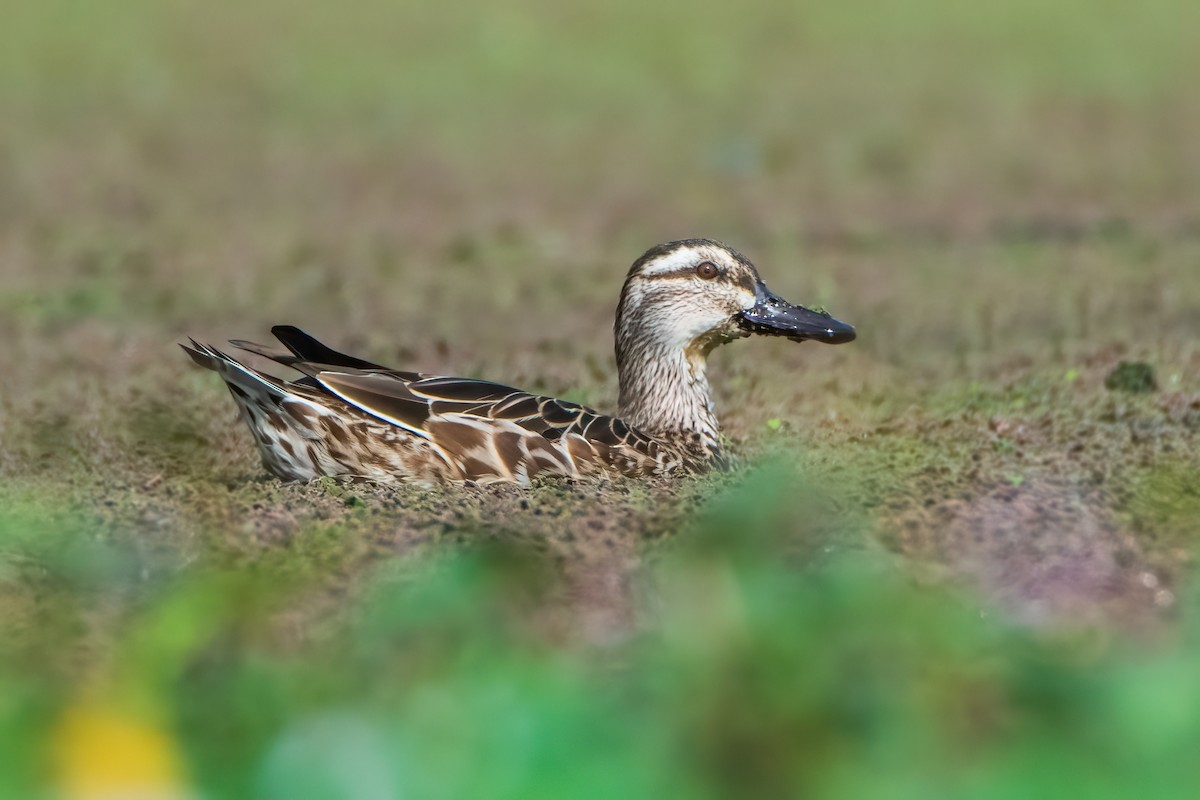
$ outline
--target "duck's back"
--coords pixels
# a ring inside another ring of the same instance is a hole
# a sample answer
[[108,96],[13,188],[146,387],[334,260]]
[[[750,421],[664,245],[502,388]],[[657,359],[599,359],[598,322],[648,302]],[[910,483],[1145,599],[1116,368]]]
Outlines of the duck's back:
[[366,478],[383,482],[412,481],[424,482],[461,481],[526,483],[542,473],[572,477],[609,474],[640,476],[670,472],[688,465],[673,449],[625,425],[622,421],[574,403],[536,395],[496,383],[471,379],[438,377],[393,370],[334,351],[295,328],[280,325],[272,330],[289,352],[240,341],[233,344],[303,372],[305,377],[291,383],[263,373],[212,347],[194,342],[185,349],[196,363],[218,372],[225,380],[257,442],[266,468],[284,480],[310,480],[323,476]]

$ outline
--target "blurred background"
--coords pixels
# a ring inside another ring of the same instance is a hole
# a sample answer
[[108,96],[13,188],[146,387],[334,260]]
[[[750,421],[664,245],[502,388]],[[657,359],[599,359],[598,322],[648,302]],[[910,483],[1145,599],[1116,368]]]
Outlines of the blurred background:
[[[1195,607],[1188,586],[1200,509],[1200,268],[1200,6],[1183,0],[833,2],[444,4],[43,0],[6,7],[0,33],[0,728],[0,794],[16,797],[165,797],[958,796],[1175,796],[1199,777],[1187,756],[1200,738]],[[265,339],[270,324],[295,323],[334,345],[401,368],[483,377],[611,409],[617,395],[609,329],[626,268],[650,244],[692,236],[719,238],[747,254],[780,295],[821,306],[859,327],[859,341],[837,349],[755,340],[718,351],[713,370],[724,423],[747,463],[732,474],[651,487],[633,482],[433,491],[324,483],[290,487],[266,478],[218,380],[195,371],[174,345],[183,337]]]

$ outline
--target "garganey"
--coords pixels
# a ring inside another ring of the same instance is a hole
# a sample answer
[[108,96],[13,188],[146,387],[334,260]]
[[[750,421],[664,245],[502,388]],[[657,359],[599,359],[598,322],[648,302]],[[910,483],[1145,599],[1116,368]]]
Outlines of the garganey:
[[537,395],[488,381],[399,371],[337,352],[290,325],[271,329],[286,351],[242,341],[230,344],[300,371],[304,376],[291,382],[275,378],[195,339],[183,348],[197,364],[216,371],[225,381],[256,440],[266,469],[284,480],[309,481],[323,476],[364,478],[382,482],[478,481],[528,483],[535,475],[654,475],[701,470],[723,462],[721,441],[706,374],[706,358],[716,346],[753,334],[782,336],[795,341],[850,342],[856,330],[823,311],[790,304],[767,288],[749,259],[712,240],[690,239],[654,246],[633,263],[622,288],[614,325],[619,385],[619,417],[608,416],[575,403]]

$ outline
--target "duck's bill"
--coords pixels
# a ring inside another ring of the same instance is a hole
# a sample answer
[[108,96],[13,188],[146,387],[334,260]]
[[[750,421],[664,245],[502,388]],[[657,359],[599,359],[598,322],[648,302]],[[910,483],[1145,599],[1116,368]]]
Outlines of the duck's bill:
[[834,318],[826,312],[791,304],[771,291],[760,281],[756,287],[757,301],[753,307],[742,312],[738,318],[738,324],[744,330],[751,333],[786,337],[794,341],[814,340],[830,344],[839,344],[853,341],[856,337],[855,327]]

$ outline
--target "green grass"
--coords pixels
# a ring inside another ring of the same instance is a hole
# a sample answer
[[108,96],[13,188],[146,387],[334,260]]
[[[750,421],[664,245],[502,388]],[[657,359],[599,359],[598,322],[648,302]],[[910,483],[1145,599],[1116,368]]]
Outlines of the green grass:
[[[287,610],[305,602],[315,575],[297,574],[278,553],[237,568],[208,560],[168,579],[129,584],[147,559],[111,545],[79,543],[79,532],[64,528],[57,539],[22,537],[20,523],[5,527],[5,551],[35,557],[60,583],[59,604],[38,610],[39,636],[13,646],[0,675],[6,694],[5,739],[25,743],[4,771],[4,789],[13,796],[38,797],[39,755],[30,731],[52,732],[70,710],[100,702],[129,721],[163,733],[186,761],[186,784],[208,797],[433,797],[790,796],[843,797],[966,796],[1174,796],[1197,777],[1188,753],[1200,730],[1192,710],[1200,655],[1189,597],[1180,631],[1151,648],[1097,631],[1056,634],[1017,628],[988,613],[968,594],[915,585],[846,518],[832,518],[795,491],[821,493],[800,475],[776,468],[756,475],[751,487],[723,492],[637,577],[654,615],[622,638],[562,644],[552,603],[559,590],[552,563],[535,549],[492,536],[455,550],[375,566],[371,576],[334,619],[300,633],[287,622]],[[61,666],[86,637],[77,620],[130,590],[137,598],[116,623],[102,676],[81,687]],[[52,631],[58,653],[41,651]]]

